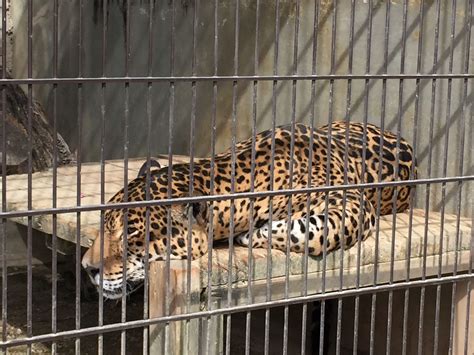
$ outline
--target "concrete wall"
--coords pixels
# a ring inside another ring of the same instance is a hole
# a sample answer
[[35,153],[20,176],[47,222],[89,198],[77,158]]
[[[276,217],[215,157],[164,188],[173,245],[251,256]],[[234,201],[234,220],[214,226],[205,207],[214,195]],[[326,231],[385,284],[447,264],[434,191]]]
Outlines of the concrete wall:
[[[467,83],[467,97],[463,115],[463,79],[453,79],[449,98],[448,80],[436,80],[436,97],[432,98],[432,80],[420,80],[418,100],[415,80],[404,80],[403,95],[399,96],[400,80],[387,80],[386,101],[382,95],[383,81],[369,80],[368,120],[379,125],[383,117],[386,129],[397,130],[397,119],[401,116],[401,133],[410,143],[415,141],[415,122],[418,121],[416,135],[420,178],[443,176],[444,149],[447,145],[447,176],[474,174],[472,105],[473,93],[472,80]],[[84,77],[125,75],[124,19],[120,1],[109,0],[104,69],[102,65],[102,24],[101,0],[83,0],[82,47],[79,46],[79,0],[59,1],[59,38],[58,77],[73,77],[78,75],[80,58]],[[296,2],[292,0],[280,1],[279,27],[275,30],[275,0],[261,0],[259,30],[256,37],[256,1],[240,0],[239,50],[237,74],[242,75],[292,74]],[[149,6],[147,1],[133,0],[131,4],[129,23],[131,36],[129,62],[129,76],[144,76],[148,74],[147,60],[152,57],[151,75],[156,76],[170,76],[171,40],[171,1],[159,0],[154,1],[152,40],[148,33]],[[130,157],[146,155],[147,133],[151,134],[151,154],[168,153],[170,105],[170,84],[154,83],[149,92],[146,83],[129,85],[128,141]],[[212,75],[214,71],[214,9],[211,1],[175,0],[175,38],[174,75],[192,75],[193,35],[193,12],[198,2],[196,62],[196,75]],[[78,104],[77,84],[58,85],[58,128],[74,150],[78,145],[78,120],[82,121],[82,157],[86,162],[99,160],[101,132],[101,84],[83,84],[81,109]],[[419,37],[423,35],[422,72],[449,73],[450,48],[451,4],[442,0],[437,68],[433,68],[433,57],[436,16],[436,1],[425,1],[425,22],[420,31],[419,1],[409,0],[408,7],[405,73],[416,73]],[[350,1],[338,1],[334,73],[348,74],[349,59],[353,54],[353,74],[365,74],[368,15],[368,2],[357,0],[355,4],[354,45],[352,54],[349,47],[350,21]],[[52,73],[53,45],[53,1],[36,0],[33,11],[33,77],[50,77]],[[105,155],[107,159],[123,157],[125,94],[124,84],[114,83],[105,87]],[[235,2],[218,0],[218,30],[217,75],[230,75],[234,74],[235,26]],[[327,81],[316,81],[314,107],[311,98],[311,81],[301,81],[296,84],[295,120],[309,123],[313,107],[317,126],[328,121],[331,84]],[[172,148],[175,154],[188,154],[190,147],[190,125],[192,109],[192,83],[178,82],[175,86],[173,113],[174,118]],[[348,84],[346,80],[335,80],[333,87],[333,119],[343,119],[348,111],[353,121],[362,121],[364,117],[365,81],[352,80],[350,101],[347,97]],[[211,152],[212,83],[200,81],[197,85],[195,153],[203,157]],[[13,26],[12,70],[15,77],[26,77],[27,21],[26,0],[17,0],[10,7]],[[313,50],[314,2],[303,0],[301,4],[298,43],[298,74],[312,74]],[[330,73],[333,8],[333,1],[321,0],[318,21],[316,74]],[[216,151],[222,151],[231,144],[232,81],[217,84]],[[393,74],[401,72],[403,0],[391,1],[387,72]],[[374,0],[370,64],[370,74],[384,73],[384,38],[386,1]],[[250,137],[253,117],[253,82],[241,81],[236,88],[237,139]],[[466,51],[474,48],[467,43],[466,1],[456,1],[453,72],[464,72]],[[257,130],[271,128],[272,110],[272,81],[264,81],[257,84]],[[280,80],[276,86],[276,124],[289,123],[292,117],[292,82]],[[35,98],[42,102],[52,117],[53,107],[52,86],[40,85],[35,88]],[[472,183],[465,183],[461,194],[463,215],[470,215],[472,208]],[[458,192],[455,184],[447,185],[448,210],[453,213],[457,210]],[[431,208],[439,211],[441,204],[441,184],[431,186]],[[148,131],[146,113],[148,92],[152,108],[152,128]],[[420,187],[417,194],[417,204],[424,207],[425,187]],[[275,32],[279,35],[278,62],[274,68]],[[258,38],[257,69],[254,68],[255,39]],[[433,120],[433,137],[429,136],[429,122]],[[429,175],[430,145],[432,154],[431,175]],[[419,111],[415,118],[415,108],[418,101]]]

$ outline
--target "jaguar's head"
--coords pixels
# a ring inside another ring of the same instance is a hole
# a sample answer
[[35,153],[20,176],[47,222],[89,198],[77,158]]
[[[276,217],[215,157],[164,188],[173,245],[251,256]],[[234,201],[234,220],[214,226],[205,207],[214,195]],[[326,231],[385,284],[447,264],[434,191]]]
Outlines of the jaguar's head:
[[[82,259],[82,266],[87,272],[93,284],[100,290],[100,271],[102,265],[103,275],[103,297],[110,299],[116,299],[121,298],[124,290],[128,294],[137,289],[143,282],[145,276],[146,258],[147,253],[149,261],[166,260],[168,251],[171,259],[185,259],[189,257],[196,258],[207,252],[207,245],[208,205],[205,201],[183,205],[139,207],[125,209],[112,209],[106,211],[104,221],[104,233],[103,238],[97,237],[91,247],[87,250]],[[125,199],[124,190],[119,191],[108,203],[115,203],[127,201],[145,201],[146,182],[142,176],[129,183],[128,188],[128,199]],[[153,200],[164,199],[167,197],[165,179],[160,178],[160,174],[153,174],[150,186],[150,195]],[[188,254],[188,247],[191,243],[191,255]],[[126,243],[123,242],[126,235]],[[174,197],[184,197],[179,195]]]

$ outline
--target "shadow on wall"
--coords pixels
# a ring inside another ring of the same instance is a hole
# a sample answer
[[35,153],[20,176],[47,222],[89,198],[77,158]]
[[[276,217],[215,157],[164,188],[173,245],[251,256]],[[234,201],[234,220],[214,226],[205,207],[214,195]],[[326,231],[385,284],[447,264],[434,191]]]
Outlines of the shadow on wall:
[[[54,12],[51,1],[35,1],[33,33],[33,77],[76,77],[167,76],[213,75],[215,65],[218,75],[232,75],[234,71],[235,24],[234,19],[235,8],[223,2],[219,3],[216,26],[218,31],[217,60],[214,64],[214,9],[212,3],[202,2],[197,10],[195,57],[193,59],[193,24],[195,8],[194,2],[176,2],[174,10],[175,36],[171,34],[172,7],[168,1],[153,1],[151,10],[147,1],[132,1],[126,26],[122,4],[118,1],[109,1],[106,16],[101,10],[100,1],[84,2],[82,22],[79,17],[79,1],[60,2],[58,10],[59,20],[57,66],[55,71],[54,26],[52,16],[43,16]],[[152,154],[167,153],[169,144],[169,121],[173,121],[172,151],[176,154],[189,154],[193,85],[189,82],[176,82],[173,86],[165,81],[149,83],[108,83],[103,86],[99,83],[75,84],[59,84],[55,93],[51,86],[35,86],[34,96],[46,104],[51,121],[56,106],[58,127],[74,150],[81,147],[83,161],[97,161],[100,157],[100,144],[104,138],[105,159],[122,158],[126,140],[130,157],[146,155],[148,135],[150,131],[150,149]],[[195,103],[197,154],[204,155],[210,153],[211,140],[209,128],[212,120],[214,91],[212,83],[200,82],[195,85],[196,98]],[[247,59],[254,56],[255,2],[243,2],[239,10],[241,22],[239,33],[238,74],[254,74],[254,61]],[[231,137],[227,132],[232,104],[232,82],[217,83],[216,107],[217,149],[221,150],[229,144],[222,136]],[[260,28],[266,28],[259,37],[258,56],[268,52],[273,43],[275,26],[273,17],[265,14],[275,12],[273,3],[267,1],[260,10]],[[18,15],[14,35],[14,56],[18,57],[27,51],[27,7],[14,6],[11,11]],[[14,64],[15,77],[25,77],[27,72],[27,59]],[[285,20],[294,8],[293,1],[280,4],[280,17]],[[252,123],[247,119],[239,121],[240,137],[247,137]],[[235,101],[244,93],[244,86],[239,84]],[[174,48],[173,67],[171,63],[171,48],[173,44]],[[150,37],[150,9],[152,14],[152,29]],[[126,62],[126,46],[130,46]],[[126,40],[127,25],[130,37]]]
[[[154,77],[232,75],[342,74],[423,73],[462,73],[467,71],[467,54],[470,49],[467,4],[458,2],[454,18],[450,3],[440,2],[439,19],[435,1],[425,1],[422,27],[419,1],[409,1],[405,18],[403,2],[373,1],[372,12],[364,1],[355,1],[354,16],[351,16],[351,2],[339,2],[335,9],[333,1],[301,2],[298,10],[296,0],[279,1],[277,18],[274,1],[262,0],[257,14],[256,1],[241,0],[237,10],[233,1],[220,0],[216,10],[212,1],[129,1],[129,15],[125,16],[123,2],[109,0],[105,14],[103,0],[84,2],[82,21],[79,15],[79,1],[59,2],[58,53],[54,53],[53,3],[47,0],[37,0],[33,8],[33,77],[93,77],[150,76]],[[257,131],[270,128],[274,119],[277,125],[294,121],[323,125],[329,120],[349,118],[354,121],[368,121],[400,133],[416,146],[420,178],[473,174],[474,170],[472,151],[473,124],[472,119],[473,84],[461,79],[359,80],[254,81],[250,80],[202,81],[195,82],[176,81],[171,84],[165,81],[122,83],[59,84],[55,90],[51,85],[39,85],[34,88],[35,98],[46,105],[50,121],[56,108],[57,127],[73,150],[80,149],[83,162],[100,160],[102,143],[105,159],[163,154],[189,154],[192,145],[196,156],[208,156],[213,150],[219,152],[230,146],[234,130],[238,140],[250,137],[254,121]],[[15,77],[25,77],[27,72],[27,7],[21,1],[11,6],[13,23],[13,71]],[[442,198],[441,185],[431,185],[431,204],[437,208]],[[458,193],[455,185],[448,185],[447,195],[451,204],[448,210],[455,211]],[[469,216],[473,198],[462,193],[462,213]],[[423,207],[426,196],[422,191],[417,194],[417,203]]]

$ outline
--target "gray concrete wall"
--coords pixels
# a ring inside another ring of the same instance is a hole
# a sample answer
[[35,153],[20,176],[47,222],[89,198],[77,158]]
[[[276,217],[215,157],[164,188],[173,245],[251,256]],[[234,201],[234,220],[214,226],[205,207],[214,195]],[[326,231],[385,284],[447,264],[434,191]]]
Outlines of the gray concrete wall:
[[[415,141],[415,122],[418,121],[416,135],[420,178],[443,176],[444,154],[447,145],[447,176],[474,174],[472,105],[473,91],[472,80],[467,85],[467,98],[463,116],[463,79],[452,79],[450,101],[448,97],[449,81],[436,80],[436,97],[432,98],[432,80],[420,80],[418,100],[415,80],[404,80],[403,95],[399,97],[400,80],[388,80],[384,114],[381,80],[369,80],[368,121],[379,125],[383,117],[387,129],[396,130],[399,116],[401,120],[401,133],[410,143]],[[278,64],[274,69],[275,41],[275,1],[261,0],[257,55],[258,69],[254,68],[256,1],[242,0],[240,4],[239,51],[237,73],[241,75],[264,75],[292,73],[295,19],[295,0],[280,1]],[[78,76],[81,57],[83,77],[102,76],[102,14],[99,8],[101,1],[84,0],[82,32],[83,44],[79,52],[79,33],[78,0],[59,1],[59,77]],[[58,128],[74,150],[78,143],[78,119],[82,122],[82,157],[86,162],[99,160],[101,129],[101,84],[83,85],[81,110],[78,106],[77,85],[58,85]],[[129,157],[146,155],[147,123],[146,100],[149,91],[152,106],[151,154],[167,153],[170,106],[170,86],[166,83],[154,83],[150,91],[145,84],[131,84],[129,90]],[[433,57],[436,16],[436,1],[425,1],[425,22],[420,31],[419,1],[409,0],[408,5],[405,73],[416,73],[419,36],[423,35],[422,72],[448,73],[450,54],[451,3],[442,1],[439,36],[438,66],[433,69]],[[365,74],[368,15],[368,2],[356,0],[353,54],[349,47],[350,21],[350,1],[338,1],[334,74],[348,74],[349,58],[353,55],[353,74]],[[33,37],[33,77],[48,77],[52,75],[53,42],[52,1],[38,0],[34,2]],[[107,159],[123,157],[125,93],[124,84],[107,84],[105,91],[105,154]],[[158,0],[154,2],[152,44],[152,76],[170,76],[171,6],[169,1]],[[148,1],[131,1],[130,24],[131,42],[129,59],[131,76],[146,76],[149,54]],[[192,75],[193,14],[196,0],[175,1],[176,48],[174,62],[175,75]],[[295,120],[299,122],[309,122],[314,104],[316,125],[322,125],[328,120],[331,85],[328,81],[316,81],[314,103],[311,98],[311,81],[301,81],[296,84]],[[109,0],[105,76],[124,76],[125,70],[124,19],[118,1]],[[235,2],[219,0],[218,5],[218,42],[217,75],[230,75],[234,73],[233,59],[235,46]],[[175,154],[188,154],[190,147],[190,121],[192,109],[191,83],[178,82],[175,86],[173,113],[174,123],[172,148]],[[196,52],[196,75],[212,75],[214,64],[213,52],[214,44],[213,2],[199,1]],[[347,97],[348,81],[336,80],[333,86],[333,119],[343,119],[349,111],[352,121],[362,121],[364,117],[365,81],[352,80],[350,101]],[[199,82],[197,86],[196,121],[196,154],[202,156],[211,153],[212,82]],[[13,26],[12,69],[15,77],[25,77],[27,68],[26,45],[27,23],[26,0],[17,0],[10,7]],[[312,74],[314,2],[303,0],[301,4],[298,44],[298,74]],[[330,73],[333,1],[321,0],[318,22],[316,74]],[[232,82],[222,82],[217,85],[216,151],[222,151],[231,144]],[[385,1],[374,0],[370,64],[370,74],[384,73],[384,57]],[[401,60],[403,1],[391,1],[388,59],[388,74],[399,73]],[[238,139],[247,138],[251,133],[253,114],[253,82],[241,81],[236,88]],[[457,1],[454,43],[453,73],[464,72],[466,51],[472,49],[467,42],[465,1]],[[257,130],[271,128],[272,110],[272,82],[264,81],[257,84]],[[288,123],[292,118],[292,82],[280,80],[276,87],[276,124]],[[35,86],[35,98],[42,102],[52,117],[53,99],[51,85]],[[461,194],[463,215],[470,215],[472,208],[472,183],[465,183]],[[459,190],[451,183],[447,187],[448,211],[456,212]],[[441,184],[431,186],[431,208],[439,211],[441,204]],[[424,206],[425,187],[420,187],[417,194],[417,205]],[[432,119],[434,132],[430,140],[429,127]],[[429,175],[430,147],[432,154],[431,171]],[[418,101],[419,107],[418,117],[414,112]],[[469,73],[474,70],[470,62]],[[449,139],[446,146],[448,127]]]

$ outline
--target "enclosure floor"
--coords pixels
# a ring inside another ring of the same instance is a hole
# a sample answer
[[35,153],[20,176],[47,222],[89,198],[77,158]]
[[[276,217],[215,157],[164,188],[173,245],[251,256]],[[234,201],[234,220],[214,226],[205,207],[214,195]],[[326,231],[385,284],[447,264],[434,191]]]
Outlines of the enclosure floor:
[[[75,285],[76,279],[74,257],[58,254],[58,264],[56,277],[52,272],[51,252],[44,243],[46,238],[51,239],[47,235],[33,231],[33,264],[31,269],[32,321],[32,335],[48,334],[52,331],[52,299],[53,279],[57,280],[56,308],[57,316],[56,326],[58,331],[75,330],[76,302],[76,292]],[[12,223],[6,223],[7,248],[8,252],[6,256],[8,265],[7,274],[7,340],[27,337],[27,307],[28,283],[27,250],[25,238],[26,228],[22,226],[18,228]],[[99,305],[97,295],[88,288],[88,278],[82,273],[82,286],[80,302],[81,322],[82,327],[98,326]],[[137,292],[127,300],[127,320],[135,320],[143,317],[143,292]],[[140,353],[143,346],[143,333],[142,329],[127,330],[127,353]],[[113,301],[105,301],[104,306],[104,324],[116,323],[121,321],[121,304]],[[98,354],[98,336],[89,336],[81,338],[81,354]],[[120,331],[103,335],[104,349],[120,349]],[[57,354],[74,354],[75,346],[74,338],[57,341]],[[33,343],[32,354],[52,354],[51,343]],[[8,354],[18,355],[27,353],[27,346],[17,346],[8,349]],[[0,227],[0,240],[4,232]],[[106,350],[105,354],[112,353]]]

